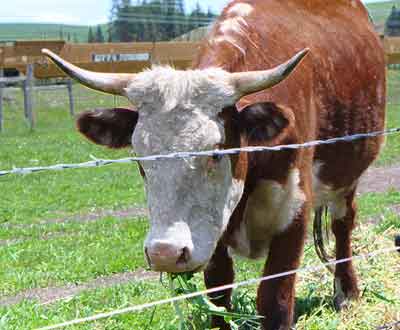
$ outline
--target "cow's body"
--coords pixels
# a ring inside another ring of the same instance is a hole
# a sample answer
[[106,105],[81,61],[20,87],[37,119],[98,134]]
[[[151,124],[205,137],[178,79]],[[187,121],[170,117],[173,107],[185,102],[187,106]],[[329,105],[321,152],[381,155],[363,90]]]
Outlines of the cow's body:
[[[289,1],[270,0],[266,1],[233,1],[225,10],[202,48],[196,67],[205,68],[214,66],[221,67],[228,71],[256,70],[276,65],[296,51],[308,46],[311,51],[299,69],[281,84],[271,89],[247,97],[239,102],[239,108],[261,102],[271,102],[284,106],[293,117],[292,133],[277,143],[301,143],[306,141],[374,131],[383,129],[385,120],[385,64],[380,42],[376,36],[365,9],[360,1],[293,0]],[[226,269],[230,262],[224,246],[229,246],[241,254],[250,257],[268,256],[265,274],[271,274],[297,268],[302,249],[304,231],[311,205],[315,208],[330,207],[337,244],[337,258],[351,257],[350,237],[355,215],[354,194],[359,177],[377,156],[380,148],[381,138],[361,140],[353,143],[341,143],[311,149],[269,154],[242,155],[243,160],[238,166],[246,169],[245,191],[241,201],[234,213],[221,243],[214,257],[216,261],[206,273],[206,281],[213,285],[219,285],[233,280],[233,271]],[[262,283],[259,296],[259,310],[268,317],[264,324],[266,329],[285,329],[289,326],[293,305],[293,278]],[[357,284],[351,264],[337,266],[335,277],[335,302],[339,308],[344,299],[358,296]],[[250,138],[250,142],[242,138],[242,144],[278,144]],[[228,298],[224,297],[218,301],[228,306]]]
[[[385,122],[385,67],[383,50],[361,2],[357,0],[326,1],[322,0],[248,0],[232,2],[223,12],[207,40],[203,44],[194,71],[181,72],[168,68],[157,68],[131,78],[110,76],[103,79],[92,73],[82,72],[52,55],[59,66],[85,84],[107,92],[123,94],[137,104],[139,113],[119,109],[83,114],[78,122],[80,131],[97,143],[117,147],[126,146],[131,135],[134,148],[141,155],[175,151],[300,143],[312,140],[382,130]],[[234,276],[231,252],[251,258],[267,258],[264,274],[273,274],[297,268],[302,254],[307,222],[313,208],[330,207],[336,243],[336,258],[351,257],[351,232],[354,226],[355,210],[354,196],[359,177],[377,156],[383,139],[371,138],[349,143],[338,143],[328,146],[268,153],[247,153],[220,159],[191,159],[184,162],[142,163],[140,167],[146,182],[152,227],[146,243],[146,254],[154,269],[174,272],[199,270],[208,265],[205,271],[206,286],[213,287],[232,282]],[[295,275],[261,283],[258,296],[258,311],[264,316],[263,325],[266,330],[289,330],[293,317]],[[275,66],[306,46],[311,52],[288,79],[273,88],[259,88],[258,73],[238,80],[228,73],[265,70]],[[337,265],[335,272],[335,304],[340,308],[345,299],[359,296],[352,263]],[[230,308],[230,296],[230,291],[214,294],[214,303]],[[229,329],[221,318],[213,318],[213,325]],[[248,91],[260,91],[254,95]]]

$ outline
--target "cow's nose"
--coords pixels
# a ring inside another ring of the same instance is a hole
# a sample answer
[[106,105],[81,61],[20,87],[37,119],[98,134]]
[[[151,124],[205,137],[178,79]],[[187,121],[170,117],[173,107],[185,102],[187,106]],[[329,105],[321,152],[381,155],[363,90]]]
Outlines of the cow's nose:
[[145,253],[149,263],[152,269],[156,271],[173,273],[177,273],[186,271],[189,262],[191,258],[191,252],[189,248],[184,246],[184,247],[172,243],[160,242],[156,242],[145,248]]

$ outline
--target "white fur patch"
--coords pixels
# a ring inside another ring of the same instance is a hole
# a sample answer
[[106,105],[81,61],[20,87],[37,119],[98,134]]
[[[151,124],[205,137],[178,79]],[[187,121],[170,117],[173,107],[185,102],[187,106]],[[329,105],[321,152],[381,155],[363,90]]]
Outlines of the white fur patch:
[[333,190],[330,186],[325,184],[319,179],[319,174],[322,163],[316,163],[313,167],[313,196],[314,194],[313,204],[315,209],[320,208],[318,207],[328,206],[331,214],[332,218],[338,220],[344,218],[347,212],[346,193],[350,190],[347,188],[343,189]]
[[259,182],[257,186],[248,199],[243,220],[239,229],[235,234],[233,250],[240,255],[251,258],[256,258],[265,257],[268,253],[271,241],[275,235],[284,231],[291,224],[303,205],[306,199],[305,195],[299,186],[300,179],[298,169],[290,170],[287,183],[282,185],[275,181],[264,180]]
[[139,108],[143,108],[144,114],[148,113],[152,111],[161,112],[170,111],[179,106],[183,112],[185,107],[193,109],[197,108],[199,111],[208,112],[211,108],[214,113],[221,111],[221,108],[227,105],[231,105],[236,99],[236,92],[229,79],[229,73],[219,68],[211,68],[203,70],[176,70],[170,67],[158,66],[154,66],[151,70],[147,70],[136,75],[127,88],[126,93],[131,102]]
[[210,43],[223,43],[225,42],[230,44],[236,48],[244,55],[246,54],[245,49],[242,48],[232,36],[220,36],[216,38],[215,38],[210,41]]
[[246,21],[243,17],[239,16],[237,17],[229,18],[221,22],[219,27],[220,31],[224,34],[235,33],[243,35],[246,33],[245,28],[249,27]]
[[248,16],[253,12],[254,8],[250,4],[244,3],[237,3],[228,10],[228,14],[231,14],[241,16]]

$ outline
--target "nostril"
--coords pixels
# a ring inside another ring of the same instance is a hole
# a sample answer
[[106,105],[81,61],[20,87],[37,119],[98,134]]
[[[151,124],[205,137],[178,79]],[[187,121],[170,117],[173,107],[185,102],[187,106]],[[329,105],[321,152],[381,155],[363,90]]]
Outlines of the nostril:
[[152,242],[144,248],[144,252],[149,265],[153,270],[173,273],[183,271],[190,263],[192,257],[190,248],[186,246],[182,247],[182,245],[159,241],[160,242]]
[[176,263],[178,265],[184,265],[188,263],[190,259],[190,251],[188,247],[184,247],[182,250],[181,254],[178,259]]

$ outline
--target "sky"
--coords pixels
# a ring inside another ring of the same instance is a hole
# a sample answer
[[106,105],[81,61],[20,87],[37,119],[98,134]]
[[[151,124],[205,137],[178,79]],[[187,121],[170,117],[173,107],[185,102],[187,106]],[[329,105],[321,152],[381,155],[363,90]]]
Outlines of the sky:
[[[109,13],[111,0],[19,0],[0,0],[4,2],[0,7],[0,23],[19,22],[61,23],[79,25],[94,25],[107,22]],[[199,2],[203,8],[211,7],[212,10],[218,13],[229,0],[201,0]],[[193,8],[197,0],[186,0],[185,2],[188,9]],[[386,0],[364,0],[364,2],[371,2],[384,1]],[[336,1],[334,0],[326,0],[329,1]]]

